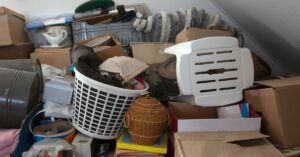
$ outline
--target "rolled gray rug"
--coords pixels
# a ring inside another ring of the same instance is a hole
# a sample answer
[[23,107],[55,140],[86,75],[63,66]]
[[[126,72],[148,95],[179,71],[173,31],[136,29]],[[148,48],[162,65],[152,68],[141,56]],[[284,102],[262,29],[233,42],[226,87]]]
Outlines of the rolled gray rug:
[[202,7],[201,9],[197,9],[197,15],[196,26],[197,28],[201,28],[203,22],[205,11]]
[[161,14],[157,14],[154,16],[153,25],[154,26],[152,30],[153,31],[151,31],[153,35],[152,40],[153,38],[153,42],[159,42],[160,40],[162,25],[162,19]]
[[177,13],[179,19],[178,22],[178,32],[182,31],[184,29],[186,22],[186,17],[185,13],[183,9],[179,9],[176,13]]

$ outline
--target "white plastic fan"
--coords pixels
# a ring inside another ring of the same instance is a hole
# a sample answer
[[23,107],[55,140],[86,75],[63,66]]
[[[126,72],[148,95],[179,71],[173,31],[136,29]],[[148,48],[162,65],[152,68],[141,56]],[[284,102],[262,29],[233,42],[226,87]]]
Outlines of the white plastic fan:
[[232,37],[208,37],[175,45],[166,49],[165,48],[165,53],[173,54],[177,57],[176,70],[177,80],[180,91],[180,96],[174,97],[172,99],[185,101],[200,106],[221,106],[231,104],[242,100],[242,90],[252,85],[254,81],[254,70],[252,58],[249,49],[245,48],[239,48],[237,39]]

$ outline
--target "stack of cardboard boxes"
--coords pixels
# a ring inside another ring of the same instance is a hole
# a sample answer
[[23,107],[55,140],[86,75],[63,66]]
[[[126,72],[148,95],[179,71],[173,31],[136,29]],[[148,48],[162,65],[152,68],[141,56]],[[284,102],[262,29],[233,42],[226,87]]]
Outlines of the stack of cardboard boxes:
[[22,15],[10,9],[4,7],[0,7],[0,35],[1,33],[0,40],[0,59],[23,59],[36,58],[40,60],[41,64],[47,64],[53,66],[57,68],[64,69],[68,72],[70,65],[70,48],[48,49],[39,49],[39,48],[35,50],[34,46],[29,40],[25,28],[25,17]]
[[30,53],[34,52],[34,48],[33,44],[29,43],[29,42],[25,29],[25,17],[22,15],[16,12],[4,7],[0,7],[0,39],[0,59],[21,59],[30,58]]
[[[254,117],[246,118],[237,118],[217,119],[217,113],[216,108],[204,108],[180,102],[168,102],[171,120],[170,133],[168,152],[170,156],[181,157],[199,157],[218,156],[222,157],[237,156],[249,156],[249,154],[256,156],[283,156],[268,140],[274,144],[286,148],[300,146],[300,114],[300,101],[299,97],[300,89],[300,77],[290,77],[292,78],[276,79],[256,82],[255,86],[244,91],[244,101],[249,103],[252,111],[256,113]],[[176,41],[178,43],[210,36],[231,36],[230,32],[213,30],[207,30],[192,28],[181,31],[177,36]],[[260,131],[268,136],[261,134]]]

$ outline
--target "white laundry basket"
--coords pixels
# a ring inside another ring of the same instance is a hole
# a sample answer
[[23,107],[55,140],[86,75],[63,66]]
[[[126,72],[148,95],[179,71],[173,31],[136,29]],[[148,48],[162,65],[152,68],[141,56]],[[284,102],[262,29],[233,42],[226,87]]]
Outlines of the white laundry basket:
[[180,96],[174,97],[172,98],[179,100],[186,101],[193,104],[203,106],[219,106],[231,104],[242,100],[242,90],[252,85],[254,81],[254,68],[250,50],[246,48],[239,48],[237,39],[232,37],[209,37],[178,44],[165,49],[165,53],[173,54],[176,55],[177,60],[176,65],[176,75],[178,84],[180,91]]
[[132,90],[115,87],[96,81],[85,76],[75,69],[75,78],[74,93],[72,115],[72,122],[74,127],[79,131],[91,137],[102,139],[114,139],[118,137],[121,133],[123,129],[123,121],[124,115],[128,108],[132,103],[136,97],[143,95],[147,93],[149,87],[146,82],[146,88],[142,90]]

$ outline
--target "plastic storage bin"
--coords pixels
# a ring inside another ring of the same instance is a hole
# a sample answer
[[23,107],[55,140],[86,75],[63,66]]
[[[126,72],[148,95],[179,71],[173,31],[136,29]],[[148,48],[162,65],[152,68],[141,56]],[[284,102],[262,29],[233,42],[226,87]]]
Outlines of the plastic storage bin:
[[129,45],[131,41],[132,42],[139,42],[143,41],[143,37],[142,32],[140,32],[136,31],[133,27],[133,23],[131,22],[120,23],[102,24],[89,25],[88,23],[84,22],[74,22],[73,25],[73,32],[74,42],[77,43],[81,41],[105,34],[109,32],[113,33],[120,41],[123,45]]
[[[40,48],[40,46],[50,45],[47,40],[42,34],[47,32],[46,27],[44,27],[42,28],[28,29],[27,32],[29,38],[32,43],[34,44],[35,48]],[[64,25],[66,26],[56,26],[59,27],[64,27],[68,34],[67,38],[60,44],[63,47],[71,47],[73,45],[72,40],[72,33],[71,29],[69,25]]]
[[132,90],[115,87],[96,81],[87,77],[75,69],[75,76],[74,93],[72,115],[72,121],[73,125],[76,129],[82,133],[95,138],[102,139],[114,139],[118,137],[121,133],[123,129],[123,121],[124,115],[128,108],[138,95],[139,96],[146,94],[149,87],[146,83],[146,88],[142,90]]
[[39,103],[40,93],[39,91],[40,87],[40,79],[37,73],[18,70],[4,68],[0,68],[0,89],[1,87],[0,94],[0,128],[19,128],[23,120],[30,111]]
[[208,37],[175,45],[166,49],[165,52],[167,53],[176,55],[177,60],[176,65],[176,76],[181,96],[175,97],[173,99],[182,100],[196,105],[205,106],[219,106],[231,104],[242,100],[242,90],[253,85],[254,79],[254,71],[252,57],[249,49],[245,48],[239,48],[237,39],[232,37]]

